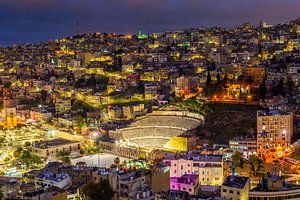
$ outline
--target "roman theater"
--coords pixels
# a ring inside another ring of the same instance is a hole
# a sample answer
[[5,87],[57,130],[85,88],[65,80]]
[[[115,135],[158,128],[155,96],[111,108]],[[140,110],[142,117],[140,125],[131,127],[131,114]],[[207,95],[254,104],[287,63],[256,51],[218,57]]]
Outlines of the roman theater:
[[156,149],[160,149],[178,151],[187,151],[188,145],[188,138],[194,134],[198,126],[202,124],[205,118],[201,115],[184,111],[155,111],[147,115],[137,119],[128,127],[121,129],[114,130],[109,132],[109,137],[114,140],[117,145],[128,147],[136,147],[151,150]]

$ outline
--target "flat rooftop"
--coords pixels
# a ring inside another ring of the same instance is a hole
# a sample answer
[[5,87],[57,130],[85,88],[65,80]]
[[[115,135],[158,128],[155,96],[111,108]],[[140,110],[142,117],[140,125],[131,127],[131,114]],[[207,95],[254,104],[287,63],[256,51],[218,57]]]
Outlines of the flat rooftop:
[[257,140],[255,137],[236,137],[228,141],[231,142],[255,142],[256,144]]
[[70,177],[68,174],[64,173],[59,173],[47,172],[44,172],[40,173],[37,177],[44,180],[48,180],[56,182],[59,182]]
[[292,113],[283,112],[276,110],[265,111],[259,110],[258,112],[257,110],[257,115],[260,116],[278,116],[285,115],[289,115]]
[[184,174],[183,176],[179,177],[170,177],[170,181],[173,183],[177,183],[190,184],[196,184],[198,177],[198,175],[196,174]]
[[247,183],[249,179],[248,177],[240,176],[232,176],[232,175],[227,177],[222,185],[225,186],[236,188],[244,188],[246,183]]
[[174,154],[170,154],[165,157],[164,160],[177,160],[181,159],[197,161],[202,162],[222,162],[223,158],[223,156],[221,155],[210,155],[202,154],[192,153],[188,153],[186,154],[182,154],[178,155]]
[[38,142],[34,144],[34,147],[44,149],[51,147],[53,147],[65,145],[79,143],[79,141],[73,141],[65,139],[59,138],[55,139],[49,141],[46,141]]

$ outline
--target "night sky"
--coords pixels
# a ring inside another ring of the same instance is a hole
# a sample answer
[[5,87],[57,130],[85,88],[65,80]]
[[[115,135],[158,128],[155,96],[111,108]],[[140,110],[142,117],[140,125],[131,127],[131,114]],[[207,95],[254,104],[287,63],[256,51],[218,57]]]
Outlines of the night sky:
[[239,25],[245,22],[251,22],[257,25],[261,19],[274,24],[291,20],[300,17],[300,0],[0,0],[0,46],[4,46],[18,43],[35,42],[72,35],[76,34],[76,18],[79,18],[80,29],[81,33],[88,32],[97,32],[136,33],[139,29],[146,33],[159,32],[170,30],[175,30],[185,28],[206,26],[209,27],[213,26],[232,27]]

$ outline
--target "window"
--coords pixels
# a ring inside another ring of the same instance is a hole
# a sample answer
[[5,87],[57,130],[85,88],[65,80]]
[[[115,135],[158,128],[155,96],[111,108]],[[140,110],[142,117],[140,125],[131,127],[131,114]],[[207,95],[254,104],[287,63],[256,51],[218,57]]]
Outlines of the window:
[[230,192],[228,193],[233,194],[233,191],[231,190],[228,191]]
[[240,195],[240,193],[241,192],[237,191],[237,195]]
[[224,190],[222,191],[226,193],[228,191],[226,189],[222,189]]

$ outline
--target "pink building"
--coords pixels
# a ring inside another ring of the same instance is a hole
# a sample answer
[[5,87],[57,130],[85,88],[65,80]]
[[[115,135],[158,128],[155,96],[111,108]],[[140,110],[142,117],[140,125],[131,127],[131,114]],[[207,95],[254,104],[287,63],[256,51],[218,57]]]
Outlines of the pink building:
[[198,193],[198,175],[194,174],[186,174],[180,177],[171,177],[170,180],[170,189],[173,190],[178,191],[187,192],[191,195],[194,195]]
[[220,186],[223,181],[223,162],[222,155],[204,155],[193,153],[187,153],[189,154],[174,155],[170,155],[164,158],[163,162],[169,166],[170,172],[170,177],[181,177],[187,174],[194,174],[198,176],[198,184],[203,185]]
[[181,177],[171,177],[170,180],[170,189],[173,190],[185,192],[187,192],[192,195],[198,193],[198,175],[194,174],[186,174]]

